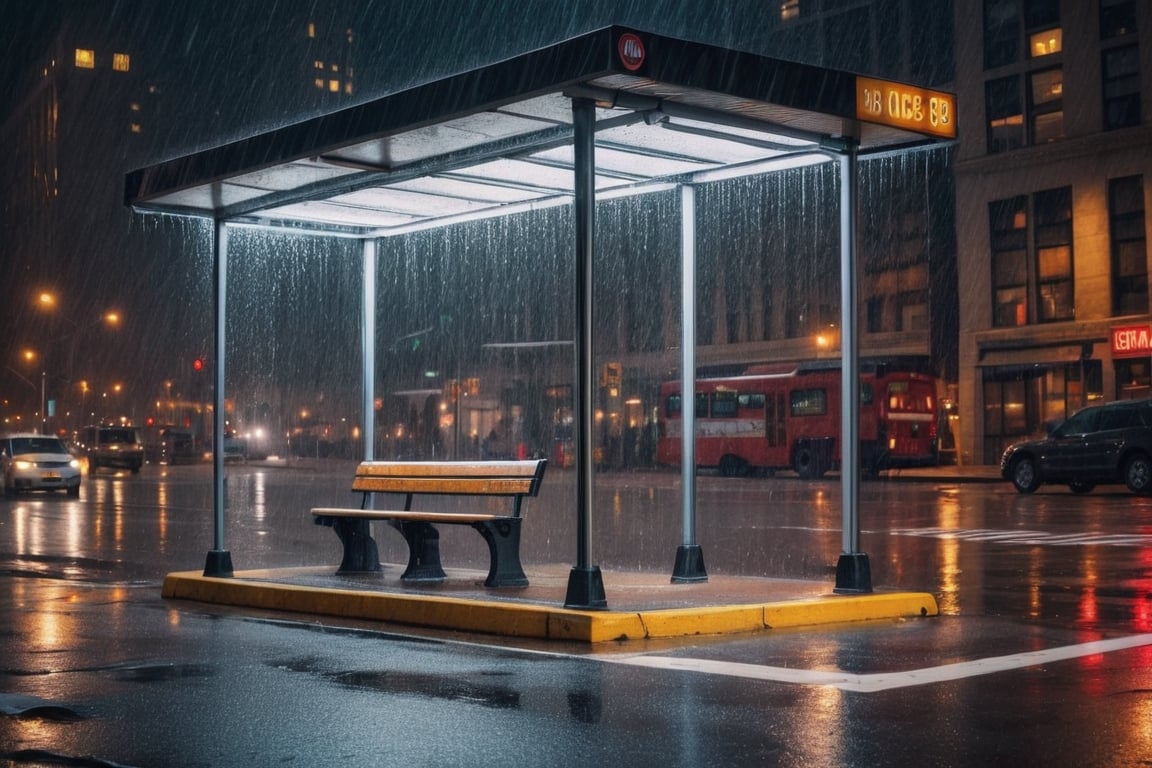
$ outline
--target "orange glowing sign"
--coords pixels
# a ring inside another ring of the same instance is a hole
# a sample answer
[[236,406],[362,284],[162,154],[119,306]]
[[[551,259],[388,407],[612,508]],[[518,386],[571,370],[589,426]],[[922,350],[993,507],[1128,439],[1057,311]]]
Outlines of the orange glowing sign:
[[955,113],[955,98],[952,94],[889,81],[863,77],[856,77],[856,115],[859,120],[892,126],[944,138],[956,138]]

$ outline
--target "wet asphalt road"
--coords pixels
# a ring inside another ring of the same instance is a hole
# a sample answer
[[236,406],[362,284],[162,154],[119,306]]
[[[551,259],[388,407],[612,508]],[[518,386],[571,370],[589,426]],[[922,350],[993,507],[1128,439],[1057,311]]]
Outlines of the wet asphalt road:
[[[209,473],[204,467],[146,468],[138,478],[104,473],[87,480],[80,501],[27,496],[0,504],[0,766],[81,765],[176,766],[585,765],[778,765],[785,766],[1152,765],[1152,501],[1110,489],[1079,497],[1057,488],[1021,498],[1005,484],[889,481],[863,484],[863,549],[869,554],[876,588],[922,589],[936,593],[943,615],[933,619],[858,624],[748,636],[584,647],[533,644],[163,601],[158,588],[164,572],[200,568],[211,542]],[[837,484],[781,479],[701,479],[698,519],[709,572],[831,580],[839,545]],[[340,553],[334,535],[307,520],[310,504],[347,500],[348,465],[230,468],[228,545],[238,569],[336,563]],[[604,567],[669,569],[679,536],[678,480],[670,474],[604,476],[597,488],[593,556]],[[555,472],[526,515],[524,563],[571,561],[570,478]],[[444,539],[445,561],[480,567],[485,556],[477,536]],[[381,540],[383,559],[400,559],[401,543]]]

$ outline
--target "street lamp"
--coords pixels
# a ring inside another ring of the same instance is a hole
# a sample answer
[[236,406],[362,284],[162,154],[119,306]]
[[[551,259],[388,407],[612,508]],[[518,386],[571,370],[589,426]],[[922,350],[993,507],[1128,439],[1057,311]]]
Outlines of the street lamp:
[[[120,326],[122,318],[119,312],[114,310],[106,310],[96,319],[86,323],[78,322],[60,311],[61,305],[58,296],[54,292],[45,290],[36,295],[35,304],[40,310],[51,314],[59,318],[71,327],[70,331],[57,337],[52,343],[57,343],[68,340],[68,348],[66,366],[62,366],[64,374],[57,377],[70,384],[73,379],[76,348],[84,332],[99,325],[114,329]],[[46,374],[46,364],[41,365],[41,408],[42,432],[47,428]],[[86,382],[82,382],[82,404],[86,399],[88,388]]]
[[[42,369],[41,373],[40,392],[40,408],[41,434],[45,433],[47,416],[45,410],[46,401],[45,396],[45,386],[46,374]],[[21,355],[25,362],[30,365],[34,364],[37,360],[39,356],[37,352],[31,348],[27,348],[22,351]],[[35,390],[35,384],[27,378],[19,376]]]
[[[45,395],[44,376],[42,371],[40,389],[40,398],[41,432],[43,432],[45,419],[44,413]],[[15,369],[10,366],[4,366],[7,370],[35,391],[37,387],[34,382]],[[37,351],[27,348],[21,351],[21,357],[25,363],[30,365],[35,363],[38,357]]]

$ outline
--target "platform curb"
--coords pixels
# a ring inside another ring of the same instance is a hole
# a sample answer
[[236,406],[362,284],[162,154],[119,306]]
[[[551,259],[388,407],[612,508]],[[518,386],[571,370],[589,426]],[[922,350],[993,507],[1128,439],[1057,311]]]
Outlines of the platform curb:
[[777,628],[811,626],[857,621],[935,616],[939,613],[935,598],[929,593],[898,592],[848,596],[832,595],[825,597],[743,605],[726,605],[640,611],[576,611],[554,606],[372,591],[310,587],[259,580],[262,572],[237,572],[233,578],[208,577],[197,571],[168,573],[161,591],[164,598],[276,611],[324,615],[512,637],[592,643],[691,636],[748,633]]

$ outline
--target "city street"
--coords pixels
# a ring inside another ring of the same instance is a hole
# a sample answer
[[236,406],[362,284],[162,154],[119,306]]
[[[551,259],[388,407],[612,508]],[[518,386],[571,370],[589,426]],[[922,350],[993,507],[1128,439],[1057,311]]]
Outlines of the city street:
[[0,110],[4,320],[0,360],[0,768],[222,768],[427,766],[1152,767],[1152,217],[1152,1],[844,0],[389,2],[156,3],[49,0],[8,5]]
[[[26,496],[0,501],[0,613],[4,650],[0,671],[0,766],[537,765],[930,765],[1147,765],[1152,754],[1152,501],[1113,487],[1081,496],[1053,487],[1019,497],[1008,483],[905,476],[862,485],[862,540],[877,587],[931,591],[939,599],[941,617],[664,641],[570,645],[441,632],[162,600],[159,581],[169,571],[199,569],[212,542],[210,467],[146,467],[138,476],[102,471],[85,480],[80,498]],[[839,545],[839,487],[835,479],[805,482],[792,477],[732,479],[699,478],[699,530],[710,573],[832,582]],[[322,461],[284,466],[229,466],[228,546],[238,569],[334,565],[340,558],[335,535],[309,520],[309,505],[347,501],[351,463]],[[601,475],[597,483],[593,560],[607,569],[669,571],[679,536],[679,476],[652,472]],[[572,474],[553,471],[526,511],[524,565],[571,562]],[[479,568],[487,557],[473,532],[444,533],[444,561]],[[401,538],[380,535],[381,557],[394,563],[404,554]]]

